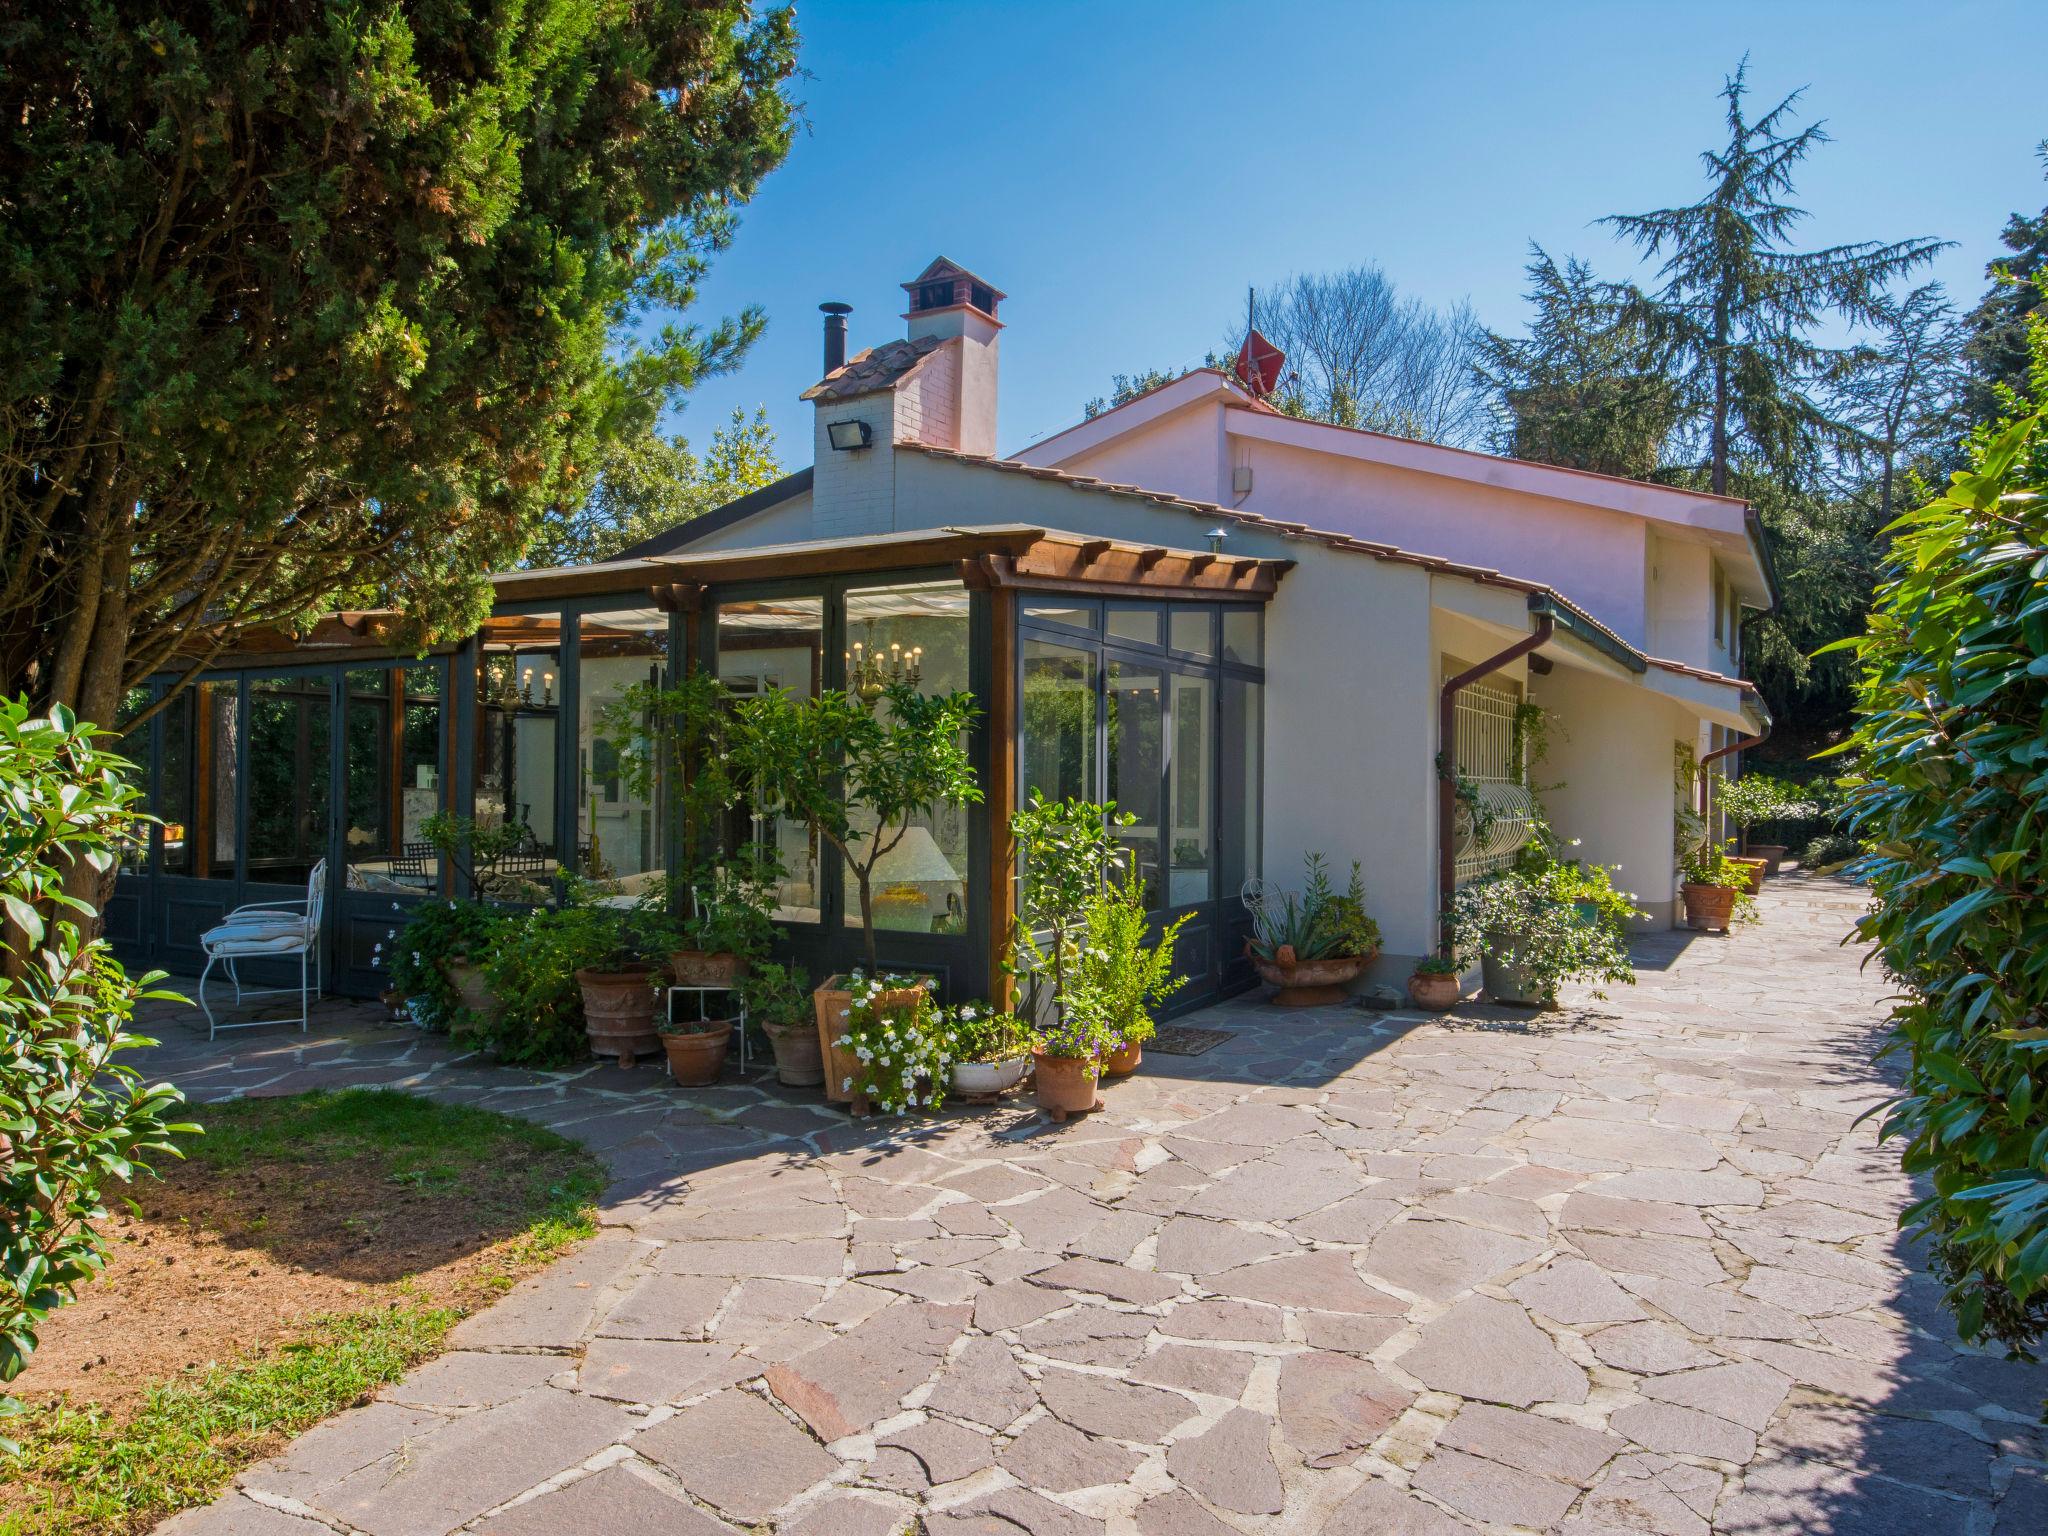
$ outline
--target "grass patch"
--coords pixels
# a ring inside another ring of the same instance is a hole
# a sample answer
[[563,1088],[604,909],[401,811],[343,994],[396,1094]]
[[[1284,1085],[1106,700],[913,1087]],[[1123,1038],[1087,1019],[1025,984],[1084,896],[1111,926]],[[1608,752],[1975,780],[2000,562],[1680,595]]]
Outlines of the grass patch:
[[[603,1185],[602,1167],[577,1145],[526,1121],[386,1090],[352,1089],[197,1107],[207,1135],[187,1145],[187,1160],[128,1190],[136,1211],[118,1217],[114,1258],[105,1274],[51,1320],[43,1350],[16,1386],[31,1406],[8,1427],[23,1448],[19,1462],[0,1471],[0,1536],[132,1536],[180,1509],[210,1501],[243,1469],[320,1420],[356,1404],[438,1351],[455,1322],[596,1230],[591,1202]],[[38,1369],[50,1383],[37,1400]]]

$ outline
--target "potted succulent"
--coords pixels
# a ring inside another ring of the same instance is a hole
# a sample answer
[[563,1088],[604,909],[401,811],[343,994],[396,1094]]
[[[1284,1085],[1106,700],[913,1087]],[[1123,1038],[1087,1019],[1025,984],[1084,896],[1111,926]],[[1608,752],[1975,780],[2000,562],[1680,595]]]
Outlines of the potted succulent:
[[1350,987],[1378,955],[1381,931],[1366,911],[1360,865],[1354,860],[1347,890],[1340,895],[1331,884],[1323,855],[1311,852],[1306,859],[1306,880],[1301,896],[1286,892],[1277,904],[1268,900],[1253,911],[1254,931],[1245,948],[1263,980],[1279,989],[1270,1001],[1279,1006],[1302,1007],[1342,1003]]
[[1463,963],[1454,954],[1434,953],[1418,960],[1407,982],[1407,994],[1416,1006],[1435,1012],[1447,1011],[1459,1002],[1462,992]]
[[951,1083],[948,1028],[927,987],[910,978],[897,976],[864,978],[856,972],[848,1017],[843,1032],[831,1040],[832,1071],[859,1114],[871,1107],[896,1114],[940,1108]]
[[1069,1009],[1094,1019],[1105,1043],[1102,1065],[1104,1077],[1122,1077],[1135,1072],[1142,1061],[1142,1044],[1156,1032],[1153,1010],[1186,983],[1186,977],[1172,974],[1177,937],[1188,918],[1182,917],[1167,925],[1156,944],[1145,943],[1149,931],[1143,885],[1134,864],[1126,862],[1124,879],[1112,881],[1084,905],[1082,932],[1069,979]]
[[949,1035],[953,1093],[970,1098],[993,1098],[1018,1085],[1030,1064],[1031,1041],[1030,1032],[1015,1015],[982,1003],[968,1003],[944,1015]]
[[770,1041],[776,1063],[778,1081],[791,1086],[817,1086],[825,1081],[825,1069],[815,1022],[809,979],[801,967],[765,962],[754,966],[742,986],[750,1022],[758,1023]]
[[659,1027],[659,1038],[668,1060],[672,1079],[681,1086],[707,1086],[718,1081],[728,1051],[734,1018],[664,1021]]
[[1558,858],[1549,834],[1539,827],[1514,868],[1472,883],[1457,892],[1452,909],[1453,953],[1479,953],[1487,997],[1493,1002],[1549,1007],[1566,981],[1632,984],[1635,979],[1625,940],[1636,911],[1630,897],[1614,888],[1606,868]]
[[[867,965],[864,972],[826,977],[812,996],[821,1052],[828,1060],[852,1013],[856,981],[878,974],[873,877],[877,865],[900,844],[912,823],[942,804],[962,805],[981,801],[965,736],[978,710],[966,691],[927,698],[910,683],[895,683],[870,700],[838,689],[804,697],[777,687],[735,705],[731,757],[734,768],[754,787],[757,807],[802,822],[815,838],[836,848],[857,889]],[[825,1086],[828,1100],[848,1102],[847,1074],[827,1066]]]
[[1755,906],[1749,892],[1749,870],[1729,855],[1725,846],[1708,841],[1685,858],[1681,888],[1688,925],[1697,931],[1728,933],[1738,919],[1752,915]]

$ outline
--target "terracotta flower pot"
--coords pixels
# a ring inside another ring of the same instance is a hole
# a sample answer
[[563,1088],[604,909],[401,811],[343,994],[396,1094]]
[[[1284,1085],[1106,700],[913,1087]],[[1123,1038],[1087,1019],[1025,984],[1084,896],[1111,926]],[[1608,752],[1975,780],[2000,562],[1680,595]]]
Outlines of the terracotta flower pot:
[[641,964],[618,971],[577,970],[575,975],[582,991],[587,1035],[594,1055],[616,1055],[620,1066],[631,1068],[639,1057],[651,1056],[662,1047],[654,1023],[656,1004],[652,965]]
[[1142,1061],[1142,1046],[1140,1042],[1132,1041],[1124,1044],[1118,1049],[1105,1054],[1101,1063],[1101,1075],[1114,1078],[1129,1076],[1137,1071]]
[[1752,858],[1762,859],[1765,863],[1767,876],[1778,874],[1789,849],[1785,845],[1751,843],[1748,847],[1748,855]]
[[713,952],[691,949],[679,949],[671,952],[668,960],[669,970],[678,986],[732,987],[749,973],[749,962],[740,955],[727,952]]
[[709,1020],[663,1032],[660,1037],[675,1083],[685,1086],[705,1086],[715,1083],[721,1074],[734,1022],[728,1018]]
[[1681,888],[1685,903],[1688,925],[1695,930],[1726,933],[1730,928],[1738,892],[1735,888],[1686,882]]
[[1276,1006],[1287,1007],[1329,1006],[1342,1004],[1349,996],[1349,985],[1363,973],[1376,957],[1377,951],[1368,955],[1279,963],[1252,956],[1254,966],[1265,983],[1280,989],[1268,1000]]
[[[821,1062],[824,1066],[824,1087],[828,1102],[850,1103],[855,1100],[856,1092],[844,1086],[850,1079],[857,1083],[861,1066],[851,1049],[837,1047],[832,1043],[847,1032],[852,1002],[847,976],[840,974],[828,978],[812,993]],[[920,985],[883,992],[877,1002],[883,1007],[913,1004],[924,987]]]
[[1462,982],[1458,975],[1446,973],[1416,972],[1409,977],[1407,983],[1408,996],[1416,1006],[1433,1011],[1447,1011],[1459,1002],[1462,992]]
[[442,963],[443,973],[455,991],[461,1008],[487,1021],[494,1016],[498,1007],[497,1001],[488,984],[482,966],[466,956],[451,956]]
[[1102,1101],[1097,1091],[1099,1067],[1094,1057],[1066,1057],[1033,1054],[1037,1104],[1056,1121],[1064,1121],[1070,1114],[1083,1113],[1101,1107]]
[[1768,866],[1767,861],[1760,857],[1732,857],[1729,862],[1739,867],[1746,872],[1747,880],[1745,888],[1748,894],[1755,895],[1760,891]]
[[791,1086],[815,1086],[825,1082],[825,1069],[817,1032],[812,1020],[791,1024],[768,1024],[763,1026],[773,1049],[779,1082]]

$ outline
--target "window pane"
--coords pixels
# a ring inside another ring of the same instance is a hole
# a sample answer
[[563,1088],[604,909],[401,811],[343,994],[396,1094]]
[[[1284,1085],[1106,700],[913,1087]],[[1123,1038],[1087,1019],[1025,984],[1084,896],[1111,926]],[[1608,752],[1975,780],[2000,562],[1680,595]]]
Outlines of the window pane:
[[251,680],[249,691],[249,820],[245,876],[251,883],[298,884],[305,882],[314,864],[326,856],[332,796],[332,704],[329,685],[325,677],[302,676]]
[[1223,653],[1226,660],[1253,665],[1263,665],[1262,640],[1262,609],[1247,607],[1227,607],[1222,610]]
[[[723,603],[716,608],[716,664],[719,677],[736,692],[748,695],[779,687],[813,697],[820,687],[823,658],[824,603],[822,597],[788,597]],[[818,852],[802,822],[784,818],[755,820],[744,805],[728,835],[774,842],[785,874],[778,892],[778,922],[819,922]]]
[[[968,594],[959,583],[947,582],[849,591],[846,596],[846,675],[849,690],[870,701],[878,700],[886,683],[907,680],[928,697],[968,687]],[[876,928],[919,932],[964,933],[969,836],[967,807],[940,805],[931,814],[914,817],[875,865],[870,882]],[[850,868],[844,871],[843,910],[847,926],[861,926],[857,882]],[[865,836],[854,850],[863,859],[867,852]]]
[[241,730],[238,706],[238,683],[216,682],[199,685],[201,762],[195,774],[205,802],[195,807],[203,813],[198,822],[201,866],[195,873],[205,877],[234,880],[238,838],[237,795],[241,756]]
[[1089,800],[1097,798],[1096,771],[1097,670],[1094,653],[1045,641],[1026,638],[1023,649],[1022,719],[1020,803],[1028,803],[1034,789],[1049,801],[1070,798]]
[[201,690],[188,687],[175,696],[163,711],[157,802],[151,808],[162,821],[162,873],[188,876],[194,873],[193,798],[193,718]]
[[1107,614],[1107,628],[1110,638],[1126,640],[1150,646],[1162,645],[1162,616],[1159,610],[1151,608],[1127,608],[1111,607]]
[[626,905],[653,892],[666,866],[666,824],[659,787],[642,783],[638,794],[625,767],[628,758],[649,756],[645,711],[628,711],[624,700],[635,685],[661,686],[667,675],[668,615],[652,607],[583,615],[579,620],[578,732],[577,739],[578,874],[603,883],[606,904]]
[[1206,656],[1214,654],[1213,625],[1213,612],[1209,608],[1176,606],[1171,611],[1169,644],[1171,649]]
[[422,839],[421,824],[439,807],[442,754],[440,667],[425,665],[411,668],[359,668],[344,675],[344,741],[347,826],[344,833],[351,889],[418,894],[439,888],[439,855]]
[[1098,628],[1097,604],[1069,599],[1052,598],[1026,601],[1020,605],[1020,613],[1025,620],[1055,624],[1092,631]]
[[1220,742],[1221,746],[1220,815],[1218,858],[1222,897],[1237,897],[1244,882],[1261,874],[1262,685],[1226,676],[1221,685]]
[[1210,769],[1213,753],[1213,684],[1208,677],[1171,675],[1174,703],[1174,745],[1169,767],[1169,905],[1175,907],[1212,898],[1213,876],[1211,865]]
[[1160,884],[1161,778],[1163,762],[1161,672],[1114,661],[1109,663],[1107,690],[1108,740],[1106,797],[1120,812],[1137,817],[1134,824],[1119,831],[1119,839],[1129,848],[1144,884],[1148,909],[1159,907],[1162,893]]
[[475,750],[474,817],[480,827],[513,826],[522,829],[516,845],[473,871],[479,892],[499,899],[539,903],[550,899],[558,867],[557,809],[561,620],[557,614],[495,616],[487,621],[482,635],[477,704],[478,722]]

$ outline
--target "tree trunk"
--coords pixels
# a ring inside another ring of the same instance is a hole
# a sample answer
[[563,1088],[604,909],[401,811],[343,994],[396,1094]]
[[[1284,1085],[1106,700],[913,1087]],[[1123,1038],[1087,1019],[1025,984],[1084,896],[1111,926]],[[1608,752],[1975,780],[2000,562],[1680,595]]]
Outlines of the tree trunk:
[[1725,347],[1717,347],[1714,369],[1714,403],[1710,443],[1711,489],[1715,495],[1726,495],[1728,490],[1727,435],[1728,383]]
[[854,864],[866,952],[871,977],[879,977],[880,972],[877,955],[877,938],[871,909],[872,903],[870,878],[871,870]]

